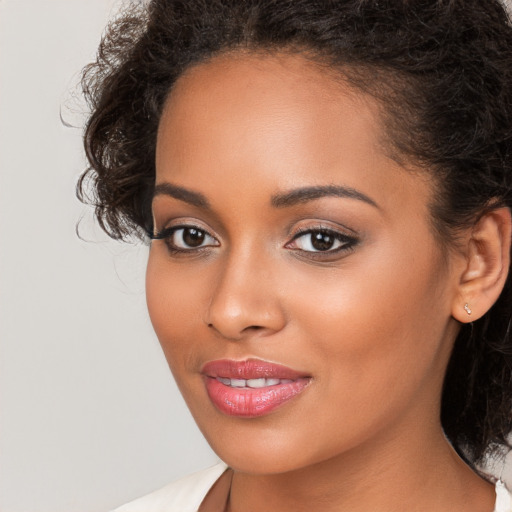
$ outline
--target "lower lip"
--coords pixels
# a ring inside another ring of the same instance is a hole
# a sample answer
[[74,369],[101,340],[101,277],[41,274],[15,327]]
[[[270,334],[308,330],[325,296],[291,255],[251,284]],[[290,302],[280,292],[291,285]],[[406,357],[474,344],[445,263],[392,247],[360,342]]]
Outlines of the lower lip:
[[300,378],[290,383],[281,384],[260,388],[236,388],[228,386],[211,377],[206,377],[206,389],[211,401],[219,410],[227,415],[248,418],[252,418],[266,415],[289,401],[302,392],[310,382],[310,378]]

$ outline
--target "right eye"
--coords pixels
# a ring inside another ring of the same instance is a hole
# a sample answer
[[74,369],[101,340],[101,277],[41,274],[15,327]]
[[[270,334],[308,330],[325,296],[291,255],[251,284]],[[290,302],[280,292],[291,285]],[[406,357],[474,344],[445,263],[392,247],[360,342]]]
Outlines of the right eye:
[[193,252],[208,247],[220,246],[219,242],[205,230],[195,226],[176,226],[167,228],[156,234],[150,238],[158,240],[163,239],[171,252]]

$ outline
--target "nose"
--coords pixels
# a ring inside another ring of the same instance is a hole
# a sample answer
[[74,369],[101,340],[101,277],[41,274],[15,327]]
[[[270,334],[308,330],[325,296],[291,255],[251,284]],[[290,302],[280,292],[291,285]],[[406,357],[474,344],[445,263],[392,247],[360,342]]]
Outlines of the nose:
[[230,340],[242,340],[253,335],[267,336],[279,331],[284,327],[286,320],[279,294],[279,286],[274,266],[271,262],[252,251],[248,251],[244,254],[231,254],[222,265],[222,269],[215,284],[205,320],[208,326],[223,337]]

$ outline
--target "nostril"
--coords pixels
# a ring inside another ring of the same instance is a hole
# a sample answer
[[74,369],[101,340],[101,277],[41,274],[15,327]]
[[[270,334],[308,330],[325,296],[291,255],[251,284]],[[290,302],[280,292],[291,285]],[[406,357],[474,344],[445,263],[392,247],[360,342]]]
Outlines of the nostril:
[[253,325],[255,326],[249,326],[242,330],[245,330],[243,331],[250,330],[260,330],[264,328],[261,326]]
[[[265,327],[263,326],[255,325],[251,325],[244,328],[238,332],[238,335],[242,335],[244,333],[257,332],[265,329]],[[207,327],[216,331],[220,332],[222,331],[218,329],[214,323],[207,323]],[[225,332],[224,335],[226,335]]]
[[[259,330],[263,329],[263,326],[253,325],[254,326],[249,326],[243,329],[242,331],[251,330]],[[209,328],[214,328],[216,327],[212,324],[214,323],[208,323],[207,326]]]

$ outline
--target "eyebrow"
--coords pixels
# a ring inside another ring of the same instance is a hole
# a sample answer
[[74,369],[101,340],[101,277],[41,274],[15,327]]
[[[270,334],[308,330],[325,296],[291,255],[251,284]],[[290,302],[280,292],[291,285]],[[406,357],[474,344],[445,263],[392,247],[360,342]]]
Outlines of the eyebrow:
[[[276,208],[282,208],[289,207],[325,197],[337,197],[355,199],[362,201],[374,207],[379,208],[378,204],[368,196],[350,187],[331,185],[324,186],[313,186],[294,189],[287,192],[274,195],[271,199],[271,205]],[[156,185],[153,196],[166,195],[185,202],[194,206],[207,209],[210,209],[210,204],[206,197],[202,194],[180,186],[166,182]]]
[[166,182],[156,185],[154,190],[153,197],[161,195],[166,195],[200,208],[210,208],[209,202],[203,194]]
[[343,186],[330,185],[324,186],[315,186],[299,188],[280,194],[274,195],[271,200],[272,206],[279,208],[288,207],[325,197],[337,197],[355,199],[362,201],[374,207],[379,208],[378,204],[368,196],[352,188]]

